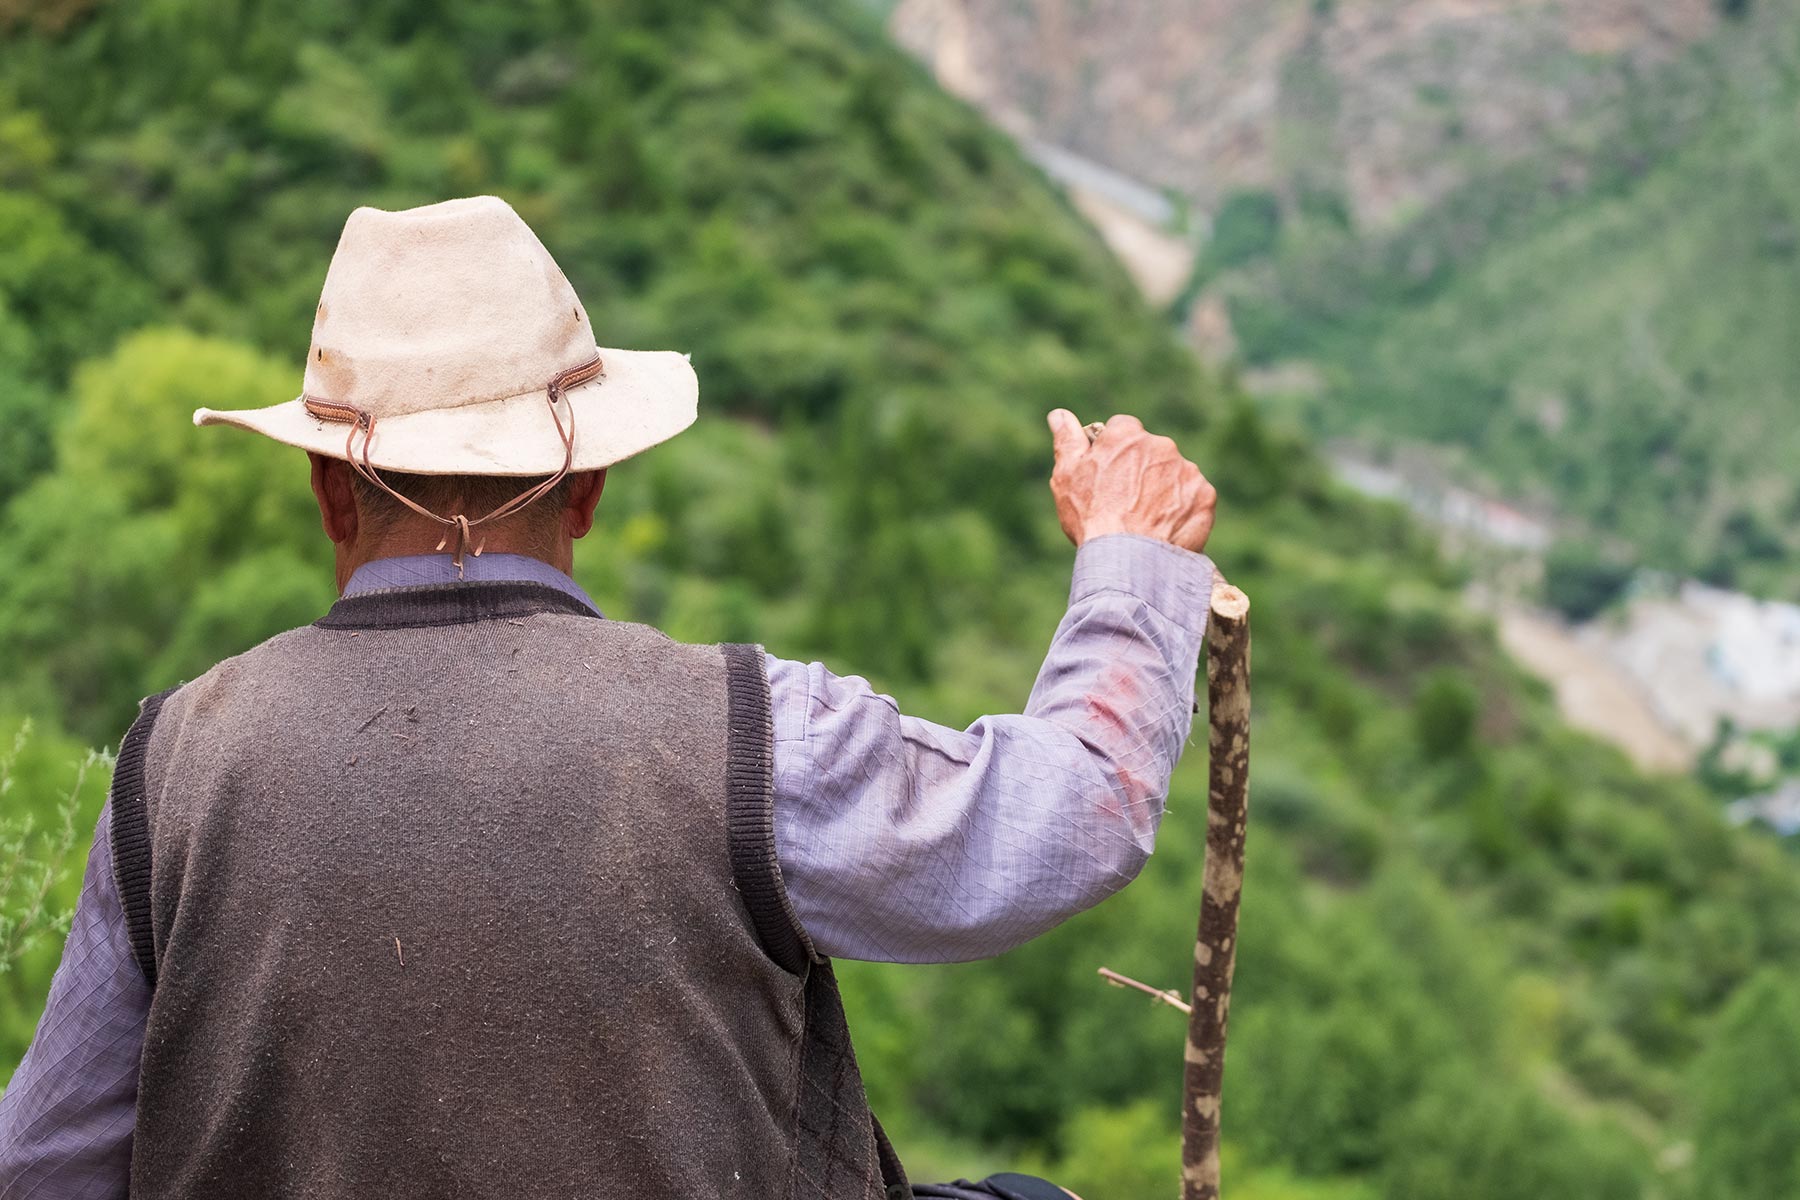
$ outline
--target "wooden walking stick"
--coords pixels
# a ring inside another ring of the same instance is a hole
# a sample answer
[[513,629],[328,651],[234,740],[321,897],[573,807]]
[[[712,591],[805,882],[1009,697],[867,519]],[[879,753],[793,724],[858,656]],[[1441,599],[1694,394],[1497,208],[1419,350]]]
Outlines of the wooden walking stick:
[[[1209,790],[1205,865],[1190,1001],[1184,1004],[1172,991],[1162,991],[1101,966],[1098,973],[1112,985],[1140,990],[1189,1016],[1184,1075],[1182,1200],[1220,1200],[1220,1125],[1224,1058],[1243,875],[1248,802],[1250,683],[1249,597],[1216,575],[1211,598],[1205,651],[1209,704]],[[1097,422],[1083,427],[1091,443],[1105,427]]]
[[1182,1200],[1217,1200],[1220,1195],[1220,1120],[1224,1059],[1244,863],[1248,794],[1250,687],[1249,599],[1221,577],[1214,583],[1206,646],[1206,668],[1209,702],[1209,779],[1207,845],[1185,1057]]
[[1185,1003],[1174,990],[1161,990],[1101,966],[1098,973],[1110,984],[1139,991],[1188,1015],[1189,1029],[1184,1055],[1183,1160],[1182,1200],[1218,1200],[1220,1193],[1219,1148],[1223,1068],[1244,860],[1247,802],[1250,703],[1248,597],[1219,578],[1212,593],[1206,652],[1209,705],[1209,794],[1206,860],[1191,995]]

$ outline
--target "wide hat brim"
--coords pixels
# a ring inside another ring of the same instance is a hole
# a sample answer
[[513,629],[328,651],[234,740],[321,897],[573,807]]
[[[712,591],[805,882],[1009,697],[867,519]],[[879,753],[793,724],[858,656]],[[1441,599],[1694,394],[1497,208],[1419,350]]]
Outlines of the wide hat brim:
[[[518,395],[378,419],[368,444],[368,461],[378,469],[429,475],[531,476],[552,474],[564,464],[564,448],[543,389]],[[605,468],[665,441],[692,425],[697,415],[697,378],[686,356],[677,352],[596,348],[604,366],[601,377],[567,390],[563,414],[574,423],[573,471]],[[260,433],[282,443],[343,460],[351,425],[316,418],[299,399],[252,410],[196,410],[195,425],[230,425]],[[359,459],[363,456],[363,439],[359,434],[350,449]]]

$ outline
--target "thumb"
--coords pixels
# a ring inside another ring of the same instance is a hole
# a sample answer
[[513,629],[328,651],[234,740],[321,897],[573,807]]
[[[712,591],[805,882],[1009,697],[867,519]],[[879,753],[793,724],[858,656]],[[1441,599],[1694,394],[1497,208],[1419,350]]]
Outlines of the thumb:
[[1047,419],[1052,435],[1055,461],[1059,465],[1070,461],[1086,452],[1089,446],[1089,440],[1078,418],[1070,411],[1059,408],[1049,413]]

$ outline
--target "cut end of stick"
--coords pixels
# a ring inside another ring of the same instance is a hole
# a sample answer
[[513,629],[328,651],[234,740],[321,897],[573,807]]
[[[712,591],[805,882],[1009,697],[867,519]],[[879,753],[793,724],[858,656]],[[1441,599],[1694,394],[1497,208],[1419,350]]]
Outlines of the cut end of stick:
[[1245,593],[1225,580],[1222,576],[1217,576],[1211,596],[1211,612],[1222,620],[1241,622],[1247,618],[1250,605],[1249,599]]

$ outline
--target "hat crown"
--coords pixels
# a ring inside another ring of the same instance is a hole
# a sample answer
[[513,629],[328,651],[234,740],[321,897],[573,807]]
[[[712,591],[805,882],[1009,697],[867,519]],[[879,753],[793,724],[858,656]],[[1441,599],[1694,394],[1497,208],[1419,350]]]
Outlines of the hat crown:
[[350,214],[328,270],[314,324],[303,383],[307,396],[356,406],[379,418],[486,402],[543,390],[554,375],[594,358],[596,346],[591,324],[572,286],[532,230],[504,200],[486,195],[394,212],[365,207]]

